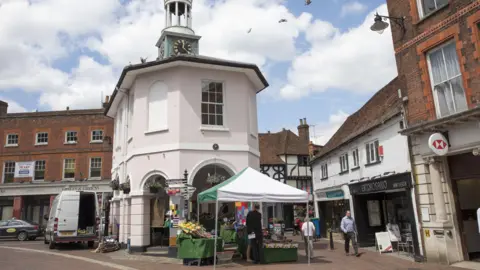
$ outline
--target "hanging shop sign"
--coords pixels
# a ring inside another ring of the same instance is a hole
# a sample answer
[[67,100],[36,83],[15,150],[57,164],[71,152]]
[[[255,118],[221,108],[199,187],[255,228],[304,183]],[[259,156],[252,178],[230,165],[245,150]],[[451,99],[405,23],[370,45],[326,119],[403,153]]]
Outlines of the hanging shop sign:
[[388,176],[377,180],[371,180],[363,182],[353,184],[349,185],[351,195],[360,194],[365,194],[385,191],[390,190],[400,189],[407,188],[411,188],[411,176],[409,172],[407,173],[397,174],[392,176]]
[[448,153],[449,147],[448,141],[445,137],[445,136],[440,133],[434,133],[429,137],[428,144],[429,148],[437,155],[442,156],[446,155]]
[[27,162],[16,162],[15,165],[15,172],[14,177],[17,178],[29,178],[34,176],[34,172],[35,162],[31,161]]

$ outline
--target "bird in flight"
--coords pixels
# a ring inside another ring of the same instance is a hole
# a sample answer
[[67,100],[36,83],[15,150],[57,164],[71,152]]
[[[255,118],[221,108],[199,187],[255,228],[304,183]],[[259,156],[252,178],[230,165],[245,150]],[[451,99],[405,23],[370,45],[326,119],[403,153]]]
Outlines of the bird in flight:
[[252,29],[251,27],[247,32],[248,33],[250,33]]
[[140,57],[141,64],[142,63],[146,63],[148,57],[144,58]]
[[281,19],[280,18],[279,23],[287,22],[287,20],[285,19]]
[[311,0],[305,0],[305,5],[309,5],[313,2]]

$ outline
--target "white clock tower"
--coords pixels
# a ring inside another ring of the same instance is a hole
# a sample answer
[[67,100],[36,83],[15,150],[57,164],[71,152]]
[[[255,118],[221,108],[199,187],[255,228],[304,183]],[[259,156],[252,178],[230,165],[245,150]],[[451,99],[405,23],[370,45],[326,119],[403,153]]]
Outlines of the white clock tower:
[[182,54],[187,54],[198,55],[198,42],[201,37],[196,35],[192,27],[192,0],[164,0],[165,16],[165,27],[162,31],[162,34],[156,45],[159,49],[158,59],[163,59]]

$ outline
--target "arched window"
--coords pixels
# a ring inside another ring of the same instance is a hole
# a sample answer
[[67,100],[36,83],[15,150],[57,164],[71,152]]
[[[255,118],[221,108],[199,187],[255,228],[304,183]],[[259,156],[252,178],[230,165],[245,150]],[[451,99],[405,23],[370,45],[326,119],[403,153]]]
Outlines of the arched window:
[[149,89],[148,102],[148,131],[155,131],[164,130],[168,128],[167,121],[167,116],[168,88],[166,84],[162,82],[158,81],[153,84]]

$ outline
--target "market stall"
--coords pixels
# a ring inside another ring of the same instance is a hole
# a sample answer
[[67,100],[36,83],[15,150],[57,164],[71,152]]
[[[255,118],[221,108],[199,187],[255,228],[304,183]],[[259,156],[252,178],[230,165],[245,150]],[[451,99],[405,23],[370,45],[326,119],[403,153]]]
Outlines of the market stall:
[[[194,262],[198,265],[205,264],[204,260],[214,260],[216,250],[223,251],[223,240],[217,241],[216,237],[214,238],[210,233],[206,232],[205,228],[199,224],[190,222],[185,222],[178,225],[181,231],[176,240],[176,245],[178,248],[177,256],[185,262]],[[213,246],[218,245],[217,248]]]
[[[197,203],[216,202],[215,232],[218,232],[218,206],[219,202],[284,202],[292,203],[297,202],[308,202],[308,193],[277,181],[250,167],[247,167],[237,174],[223,182],[209,189],[202,192],[198,195]],[[270,247],[263,250],[270,254],[275,253],[274,249],[280,250],[280,243],[283,251],[287,250],[286,242],[278,242],[274,243],[264,243]],[[287,249],[295,249],[295,254],[297,254],[297,246],[290,244]],[[275,261],[269,258],[265,260],[265,253],[262,261],[267,262]],[[216,233],[214,236],[216,242],[218,238]],[[284,256],[276,254],[271,257]],[[215,243],[215,247],[214,254],[217,252]],[[214,261],[214,269],[216,266],[216,261]],[[268,250],[271,246],[271,250],[267,251]],[[310,264],[310,257],[308,261]],[[277,244],[278,248],[274,245]]]

